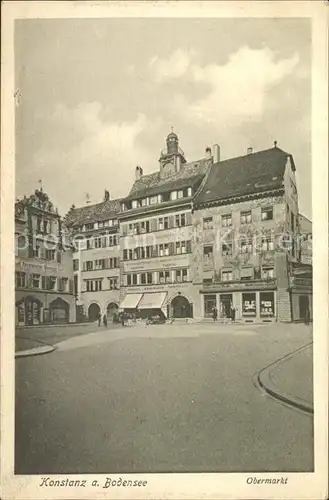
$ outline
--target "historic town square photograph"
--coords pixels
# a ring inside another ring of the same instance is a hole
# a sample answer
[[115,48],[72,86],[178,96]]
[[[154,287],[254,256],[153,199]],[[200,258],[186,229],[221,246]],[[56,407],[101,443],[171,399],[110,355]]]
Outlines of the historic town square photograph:
[[208,473],[281,473],[314,472],[313,327],[311,86],[312,80],[312,35],[310,18],[124,17],[16,19],[15,24],[15,311],[15,475],[41,475],[45,482],[55,474]]

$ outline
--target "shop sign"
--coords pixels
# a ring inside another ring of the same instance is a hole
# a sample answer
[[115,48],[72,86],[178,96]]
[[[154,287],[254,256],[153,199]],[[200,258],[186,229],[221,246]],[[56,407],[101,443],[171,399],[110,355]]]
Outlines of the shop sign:
[[152,259],[147,259],[144,261],[140,261],[136,262],[132,261],[128,261],[124,262],[123,267],[124,272],[149,271],[151,269],[155,269],[159,270],[168,268],[185,267],[189,267],[189,259],[187,255],[177,255],[164,258],[166,257],[159,257]]

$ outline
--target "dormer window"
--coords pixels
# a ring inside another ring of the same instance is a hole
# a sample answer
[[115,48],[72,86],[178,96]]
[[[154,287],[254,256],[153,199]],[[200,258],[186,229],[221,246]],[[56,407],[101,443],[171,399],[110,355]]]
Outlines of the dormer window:
[[183,190],[179,190],[177,193],[177,198],[180,199],[184,197],[184,193]]
[[151,197],[149,199],[150,205],[153,205],[158,203],[158,197],[156,196]]
[[176,200],[177,198],[177,191],[172,191],[170,195],[170,199],[172,200]]
[[190,197],[192,196],[192,188],[190,187],[188,187],[187,192],[187,196]]
[[121,210],[124,211],[126,210],[126,207],[124,203],[122,203],[121,206]]
[[141,206],[146,206],[147,204],[147,199],[145,198],[141,200]]
[[132,203],[132,209],[135,209],[139,207],[139,203],[138,200],[133,200]]

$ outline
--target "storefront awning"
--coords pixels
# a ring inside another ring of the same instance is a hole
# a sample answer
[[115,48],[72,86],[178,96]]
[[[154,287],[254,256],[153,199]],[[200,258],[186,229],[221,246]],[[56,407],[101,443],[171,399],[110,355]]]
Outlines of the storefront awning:
[[119,307],[119,308],[124,309],[135,309],[140,301],[142,297],[143,294],[127,294],[121,303]]
[[167,293],[167,292],[159,292],[154,293],[144,293],[144,294],[141,300],[138,305],[138,309],[161,309],[165,300]]

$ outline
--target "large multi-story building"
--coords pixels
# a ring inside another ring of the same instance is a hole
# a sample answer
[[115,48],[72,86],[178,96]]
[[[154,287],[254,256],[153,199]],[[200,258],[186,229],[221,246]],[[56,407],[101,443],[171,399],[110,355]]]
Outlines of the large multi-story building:
[[61,227],[61,221],[60,217],[46,193],[39,189],[32,195],[15,202],[15,242],[16,246],[15,267],[15,308],[16,325],[37,325],[43,323],[75,322],[75,298],[73,292],[73,284],[72,247]]
[[276,144],[272,149],[253,153],[250,148],[246,155],[224,161],[212,166],[202,188],[193,201],[194,215],[193,219],[195,239],[193,246],[193,268],[194,284],[200,286],[201,302],[201,316],[210,316],[213,308],[217,307],[222,317],[229,317],[232,308],[236,308],[236,318],[245,321],[290,321],[293,317],[294,297],[307,296],[312,293],[292,284],[292,269],[299,267],[298,249],[299,234],[298,200],[295,176],[295,165],[292,156],[278,148]]
[[219,146],[214,147],[215,160],[209,147],[206,151],[206,158],[188,163],[183,152],[180,148],[177,135],[172,131],[166,139],[166,147],[160,154],[158,171],[144,176],[142,167],[136,167],[136,178],[128,196],[121,201],[121,210],[119,214],[120,226],[121,275],[120,292],[120,307],[129,311],[138,311],[141,316],[156,313],[162,314],[166,317],[192,317],[195,313],[194,308],[198,301],[198,293],[194,286],[191,271],[193,256],[192,242],[193,238],[192,213],[192,201],[213,161],[219,161]]
[[112,316],[119,306],[120,268],[118,213],[120,208],[120,200],[111,200],[109,192],[105,191],[104,199],[101,203],[91,204],[78,208],[72,207],[64,219],[65,225],[69,230],[74,243],[75,251],[73,257],[74,281],[74,290],[77,300],[77,317],[79,321],[84,319],[95,320],[101,315]]

